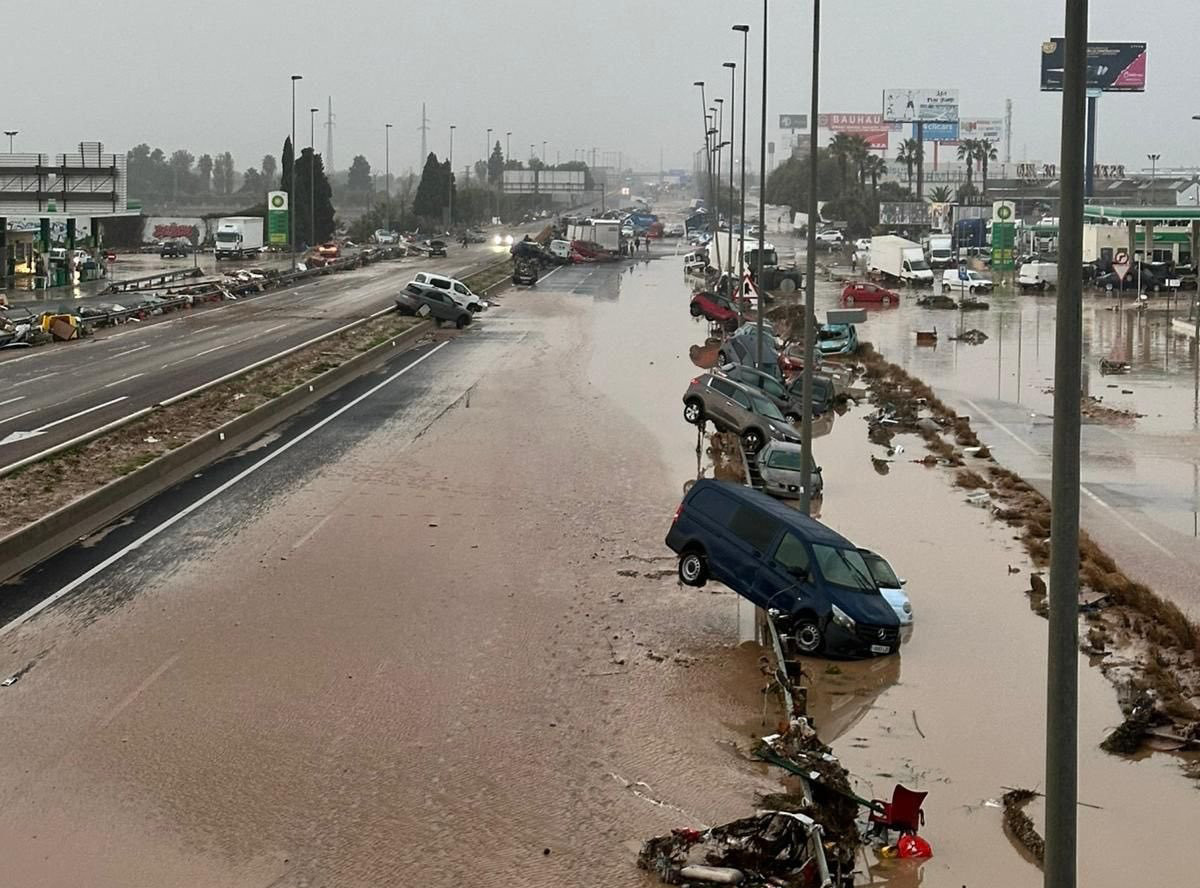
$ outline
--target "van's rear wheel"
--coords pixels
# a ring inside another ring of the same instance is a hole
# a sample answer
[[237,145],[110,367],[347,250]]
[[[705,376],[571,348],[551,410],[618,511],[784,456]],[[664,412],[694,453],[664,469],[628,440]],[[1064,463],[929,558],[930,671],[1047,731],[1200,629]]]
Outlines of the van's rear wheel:
[[708,577],[708,569],[706,561],[702,553],[694,550],[686,552],[680,557],[678,565],[678,573],[680,581],[685,585],[695,587],[700,587],[706,584]]
[[793,625],[792,635],[795,646],[799,652],[809,655],[819,653],[824,645],[824,638],[820,626],[815,617],[806,616],[798,619]]

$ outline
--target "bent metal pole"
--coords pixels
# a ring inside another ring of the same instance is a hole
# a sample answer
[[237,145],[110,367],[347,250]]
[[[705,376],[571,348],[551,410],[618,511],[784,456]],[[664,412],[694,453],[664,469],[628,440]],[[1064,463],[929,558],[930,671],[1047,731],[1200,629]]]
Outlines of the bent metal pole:
[[1082,325],[1082,252],[1088,0],[1065,0],[1065,64],[1063,78],[1060,169],[1061,195],[1058,266],[1059,278],[1055,340],[1055,380],[1051,496],[1052,507],[1049,600],[1046,751],[1046,822],[1044,879],[1045,888],[1075,888],[1077,877],[1077,816],[1079,533]]

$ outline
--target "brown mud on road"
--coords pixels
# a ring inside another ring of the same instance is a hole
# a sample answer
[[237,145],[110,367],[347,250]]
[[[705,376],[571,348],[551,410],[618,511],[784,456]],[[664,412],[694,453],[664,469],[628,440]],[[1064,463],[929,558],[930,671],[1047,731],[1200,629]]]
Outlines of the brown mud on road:
[[[915,616],[914,633],[897,658],[853,663],[805,662],[811,680],[810,709],[822,734],[855,777],[855,790],[866,797],[887,797],[896,781],[930,793],[924,805],[928,822],[922,833],[933,845],[934,857],[925,863],[872,859],[874,884],[955,888],[1041,886],[1042,874],[1005,836],[999,802],[1007,787],[1044,788],[1045,622],[1032,614],[1026,594],[1030,561],[1010,530],[964,500],[965,490],[953,486],[954,471],[897,459],[885,477],[870,471],[870,457],[880,450],[866,440],[862,409],[842,416],[816,452],[827,484],[822,519],[860,544],[883,553],[907,582]],[[1187,850],[1200,802],[1194,786],[1180,776],[1178,762],[1164,756],[1135,762],[1110,756],[1098,749],[1101,739],[1123,719],[1110,684],[1080,656],[1080,799],[1103,808],[1080,807],[1080,883],[1093,888],[1118,888],[1138,884],[1194,884],[1194,862]],[[918,436],[896,436],[914,460],[925,451]],[[1041,831],[1042,802],[1035,798],[1025,810]]]
[[[40,655],[36,668],[3,692],[0,843],[5,873],[21,886],[294,886],[639,885],[634,856],[644,836],[738,818],[780,784],[732,748],[766,731],[758,649],[738,646],[735,596],[679,587],[662,540],[686,478],[695,476],[695,431],[678,415],[692,333],[677,276],[649,264],[613,283],[599,278],[594,301],[544,277],[537,290],[511,294],[474,334],[446,348],[430,385],[343,454],[275,487],[235,489],[171,531],[139,557],[96,578],[78,600],[47,612],[4,639],[0,674],[8,675]],[[649,315],[664,319],[648,344],[628,333]],[[120,604],[97,609],[94,602],[126,592]]]

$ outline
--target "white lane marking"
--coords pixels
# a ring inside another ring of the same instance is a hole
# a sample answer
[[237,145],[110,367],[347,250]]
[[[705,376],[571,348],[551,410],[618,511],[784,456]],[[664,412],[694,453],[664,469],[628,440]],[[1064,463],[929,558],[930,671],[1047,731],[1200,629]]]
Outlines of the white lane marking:
[[332,519],[333,514],[331,513],[321,519],[317,524],[294,543],[291,548],[295,550],[299,548],[312,539],[327,522]]
[[116,353],[109,357],[116,358],[137,352],[151,347],[152,346],[149,344],[144,345]]
[[62,371],[54,371],[14,384],[12,387],[14,388],[53,377],[59,374]]
[[[228,343],[220,345],[199,352],[191,357],[200,357],[209,354],[227,347],[228,346],[237,343]],[[238,340],[242,342],[246,340]]]
[[54,427],[68,422],[90,413],[100,410],[104,408],[120,402],[126,400],[129,396],[122,396],[88,408],[63,418],[44,425],[33,431],[42,432]]
[[968,399],[963,400],[968,405],[976,412],[982,416],[992,425],[1009,436],[1017,443],[1031,453],[1037,456],[1042,456],[1042,454],[1024,440],[1018,436],[976,404]]
[[0,421],[0,425],[23,417],[31,414],[37,412],[37,408],[29,410],[4,419]]
[[190,331],[191,334],[195,334],[201,332],[214,329],[221,325],[213,324]]
[[122,383],[130,381],[145,375],[145,373],[137,373],[104,385],[105,388],[117,386]]
[[1178,556],[1152,538],[1123,516],[1117,510],[1094,493],[1081,485],[1081,492],[1109,512],[1119,521],[1141,538],[1164,554],[1173,559]]
[[286,322],[284,324],[280,324],[263,331],[262,330],[262,334],[270,333],[288,326]]
[[24,399],[27,396],[18,396],[0,402],[0,406],[4,406]]
[[106,727],[114,720],[130,705],[180,659],[180,654],[176,653],[163,663],[124,698],[100,721],[100,728]]
[[340,408],[199,499],[187,506],[64,586],[41,602],[15,618],[0,628],[1,638],[56,602],[69,593],[223,493],[320,429],[397,379],[449,344],[450,340],[446,340]]

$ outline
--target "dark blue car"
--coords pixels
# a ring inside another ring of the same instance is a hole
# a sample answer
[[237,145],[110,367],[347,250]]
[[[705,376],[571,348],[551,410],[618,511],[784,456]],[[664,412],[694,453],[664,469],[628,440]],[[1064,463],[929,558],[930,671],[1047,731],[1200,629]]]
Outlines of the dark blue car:
[[722,582],[759,607],[780,611],[777,623],[793,648],[803,654],[884,655],[896,652],[900,642],[898,617],[881,593],[856,546],[826,526],[756,490],[733,483],[702,479],[685,495],[666,538],[666,545],[679,555],[679,579],[687,585],[703,586],[710,577]]

